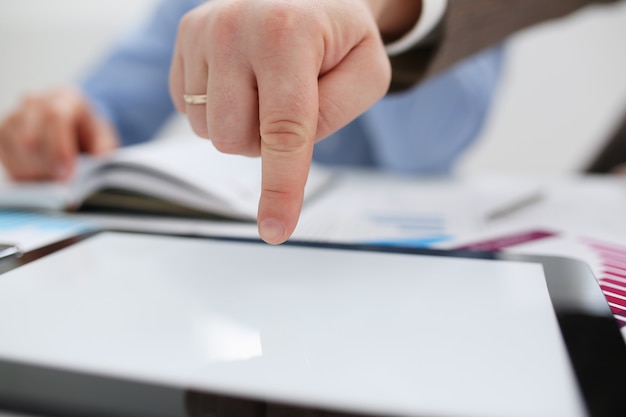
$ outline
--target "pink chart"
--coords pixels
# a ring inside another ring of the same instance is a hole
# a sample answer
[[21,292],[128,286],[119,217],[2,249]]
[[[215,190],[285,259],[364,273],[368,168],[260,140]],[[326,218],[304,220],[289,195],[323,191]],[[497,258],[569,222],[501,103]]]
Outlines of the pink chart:
[[626,326],[626,247],[597,241],[592,239],[583,239],[584,243],[588,245],[598,256],[600,260],[602,270],[597,277],[601,288],[616,319],[622,328]]

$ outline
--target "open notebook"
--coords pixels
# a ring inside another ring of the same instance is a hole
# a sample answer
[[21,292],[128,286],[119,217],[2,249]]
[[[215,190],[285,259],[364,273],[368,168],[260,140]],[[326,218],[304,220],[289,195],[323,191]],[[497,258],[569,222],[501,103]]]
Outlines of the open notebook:
[[[58,210],[98,209],[134,211],[138,212],[246,220],[255,220],[261,187],[261,159],[223,154],[217,151],[209,141],[189,138],[164,142],[149,143],[121,149],[113,154],[104,158],[81,157],[75,178],[69,184],[49,183],[10,184],[0,191],[0,207],[7,208]],[[329,172],[318,167],[312,167],[305,192],[305,199],[322,189],[332,176]]]

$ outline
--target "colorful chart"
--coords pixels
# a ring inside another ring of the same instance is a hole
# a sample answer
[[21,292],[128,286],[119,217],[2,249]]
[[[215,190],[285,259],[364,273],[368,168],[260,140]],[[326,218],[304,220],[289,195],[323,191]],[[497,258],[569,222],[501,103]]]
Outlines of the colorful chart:
[[25,211],[7,210],[0,210],[0,242],[16,245],[23,251],[29,251],[37,248],[89,230],[94,230],[95,226],[91,223],[68,216]]
[[584,239],[584,241],[599,257],[601,261],[602,270],[597,277],[601,288],[615,317],[623,328],[626,326],[626,247],[621,246],[604,242],[600,242],[592,239]]

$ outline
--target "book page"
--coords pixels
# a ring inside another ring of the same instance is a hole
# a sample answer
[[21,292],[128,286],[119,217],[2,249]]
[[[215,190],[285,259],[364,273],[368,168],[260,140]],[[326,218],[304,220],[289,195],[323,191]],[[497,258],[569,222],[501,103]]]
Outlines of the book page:
[[[192,208],[230,217],[255,220],[261,188],[261,159],[220,153],[209,141],[193,138],[186,138],[162,143],[158,142],[134,146],[122,149],[98,168],[96,173],[88,178],[80,184],[80,195],[85,196],[102,187],[134,191],[177,203]],[[320,169],[312,169],[307,186],[305,197],[319,190],[330,179],[330,174]]]
[[72,199],[71,188],[64,184],[48,182],[18,183],[8,181],[0,183],[0,207],[7,209],[30,209],[55,210],[62,210],[71,205]]

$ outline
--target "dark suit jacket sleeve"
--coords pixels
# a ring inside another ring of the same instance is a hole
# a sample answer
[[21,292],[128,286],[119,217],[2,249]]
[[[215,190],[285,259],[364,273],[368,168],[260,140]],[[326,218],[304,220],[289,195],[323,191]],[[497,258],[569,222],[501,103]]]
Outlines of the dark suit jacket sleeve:
[[393,72],[390,92],[402,91],[409,88],[417,83],[441,72],[463,59],[501,42],[516,32],[536,24],[564,16],[587,5],[603,3],[614,3],[620,0],[449,0],[448,9],[444,19],[434,33],[414,48],[400,55],[391,57]]

